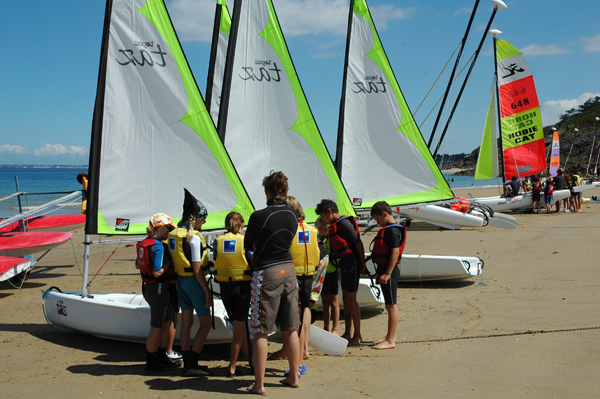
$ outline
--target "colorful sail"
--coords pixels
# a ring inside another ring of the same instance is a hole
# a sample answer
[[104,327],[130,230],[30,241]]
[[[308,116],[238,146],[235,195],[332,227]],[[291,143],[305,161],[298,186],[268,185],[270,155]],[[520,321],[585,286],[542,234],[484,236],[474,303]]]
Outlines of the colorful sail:
[[449,199],[455,197],[433,159],[416,124],[400,89],[380,40],[365,0],[350,1],[349,29],[338,135],[336,166],[348,193],[356,207],[369,208],[378,200],[384,200],[393,205],[403,205]]
[[557,171],[560,166],[560,145],[558,132],[555,130],[553,133],[552,147],[551,154],[549,171],[552,176],[557,176]]
[[509,43],[498,38],[497,42],[498,86],[499,84],[502,140],[504,159],[504,175],[508,180],[513,176],[523,177],[546,171],[545,145],[539,104],[532,75],[521,52]]
[[266,203],[262,180],[271,170],[284,172],[288,178],[289,194],[296,197],[305,209],[308,221],[315,221],[314,207],[324,198],[335,200],[342,214],[354,214],[350,201],[337,174],[309,107],[288,50],[271,0],[236,0],[233,17],[219,119],[219,133],[255,206]]
[[225,65],[231,25],[231,20],[227,5],[225,0],[217,0],[215,19],[209,68],[207,81],[206,98],[205,100],[207,108],[216,126],[218,125],[218,120],[219,110]]
[[100,73],[92,129],[88,207],[86,234],[144,234],[151,216],[159,212],[166,213],[175,219],[181,216],[185,187],[203,202],[209,213],[204,229],[223,228],[225,215],[235,209],[247,218],[254,209],[220,140],[189,67],[162,0],[109,0],[107,4],[101,58]]
[[495,81],[491,93],[485,127],[475,172],[474,178],[482,180],[487,179],[493,179],[499,176],[498,159],[497,136],[496,126],[497,127],[496,115],[497,111]]

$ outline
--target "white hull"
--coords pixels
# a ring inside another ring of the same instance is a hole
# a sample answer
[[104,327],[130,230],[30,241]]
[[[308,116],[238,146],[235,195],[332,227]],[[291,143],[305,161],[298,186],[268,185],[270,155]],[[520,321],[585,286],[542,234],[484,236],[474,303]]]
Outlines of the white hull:
[[456,211],[446,208],[434,205],[424,205],[420,206],[405,206],[399,207],[399,213],[406,216],[440,226],[446,228],[454,230],[459,229],[462,227],[482,227],[484,219],[481,217]]
[[[150,327],[150,308],[141,294],[94,293],[92,298],[82,298],[80,292],[61,292],[47,290],[44,295],[44,311],[49,322],[58,329],[65,329],[109,339],[136,342],[146,342]],[[225,309],[221,301],[215,298],[214,303],[215,318],[214,316],[215,329],[211,329],[206,344],[229,343],[232,338],[232,331],[227,319]],[[192,338],[199,327],[198,319],[194,316],[194,323],[192,327]],[[180,323],[181,317],[179,319],[175,341],[179,342]]]
[[[523,209],[530,209],[533,207],[533,203],[531,194],[525,194],[514,197],[504,198],[498,196],[494,197],[475,198],[469,200],[473,202],[490,207],[494,212],[511,211]],[[570,190],[559,190],[554,192],[553,197],[554,202],[570,197]],[[541,205],[544,201],[542,192]]]
[[586,184],[579,186],[574,187],[574,191],[578,193],[584,192],[592,189],[598,187],[596,186],[600,186],[599,182],[595,182],[591,184]]
[[[423,281],[446,280],[458,280],[469,279],[482,274],[483,268],[483,261],[476,257],[448,256],[420,255],[403,254],[400,266],[400,281]],[[367,265],[370,272],[372,272],[376,269],[370,260]]]
[[[384,301],[379,285],[375,284],[373,287],[370,278],[360,278],[357,294],[357,301],[361,309],[379,307],[384,305]],[[341,286],[339,289],[339,305],[340,309],[344,308],[342,299],[341,298]],[[321,297],[320,295],[317,304],[318,310],[322,310],[323,306]]]
[[33,269],[33,260],[26,260],[26,261],[16,265],[13,267],[0,273],[0,282],[8,280],[20,274],[28,271]]

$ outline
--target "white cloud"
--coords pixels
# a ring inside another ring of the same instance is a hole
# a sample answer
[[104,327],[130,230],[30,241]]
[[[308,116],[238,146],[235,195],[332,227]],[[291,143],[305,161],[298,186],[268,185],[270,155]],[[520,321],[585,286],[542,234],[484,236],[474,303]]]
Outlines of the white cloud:
[[584,42],[583,49],[587,52],[600,52],[600,33],[596,35],[591,37],[584,37],[582,38],[583,44]]
[[[349,0],[275,0],[274,4],[284,35],[290,37],[327,32],[334,35],[343,36],[347,33],[348,14]],[[173,0],[166,3],[180,40],[210,42],[212,38],[215,4],[215,0]],[[388,21],[405,19],[409,17],[415,12],[416,8],[403,9],[390,5],[382,5],[369,8],[378,29],[386,30],[388,26]],[[234,1],[227,1],[229,12],[233,13]]]
[[330,52],[326,53],[322,52],[320,53],[316,53],[312,56],[315,58],[333,58],[342,57],[344,54],[337,52]]
[[574,99],[551,100],[544,102],[541,106],[541,112],[543,124],[546,126],[558,123],[560,115],[562,115],[568,110],[579,106],[592,97],[600,96],[600,93],[595,93],[587,92]]
[[18,145],[14,145],[4,144],[5,145],[0,145],[0,153],[6,153],[23,154],[28,151],[27,150],[27,149],[23,147]]
[[532,44],[522,49],[521,48],[522,53],[528,56],[544,55],[563,54],[569,53],[568,49],[561,48],[560,46],[553,44],[543,46]]
[[464,7],[454,12],[454,15],[466,14],[470,14],[472,12],[472,8],[468,7]]
[[87,155],[89,150],[85,147],[81,146],[66,146],[62,144],[51,144],[47,143],[44,147],[37,148],[33,152],[35,156],[39,157],[46,156],[50,156],[71,155],[77,157],[83,157]]

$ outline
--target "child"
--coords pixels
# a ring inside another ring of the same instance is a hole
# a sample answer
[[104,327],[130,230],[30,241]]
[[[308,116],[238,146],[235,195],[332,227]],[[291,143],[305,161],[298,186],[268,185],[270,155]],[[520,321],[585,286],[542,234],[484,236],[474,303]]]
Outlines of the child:
[[371,215],[381,227],[382,226],[374,240],[373,257],[373,261],[377,267],[377,281],[380,285],[384,297],[386,309],[388,313],[388,326],[387,333],[385,337],[374,342],[373,349],[391,349],[396,347],[396,329],[398,321],[397,294],[397,286],[400,276],[400,271],[399,267],[406,240],[406,232],[404,227],[395,223],[390,206],[384,201],[379,201],[372,206]]
[[[361,313],[357,300],[357,293],[360,275],[365,273],[366,269],[364,255],[364,249],[357,223],[353,217],[341,216],[336,203],[332,200],[324,199],[317,206],[315,211],[323,220],[325,224],[330,224],[329,235],[332,252],[331,259],[338,260],[341,273],[341,283],[344,303],[345,323],[345,333],[341,336],[349,341],[348,346],[358,346],[362,341],[360,326]],[[352,324],[354,328],[354,335],[352,335]]]
[[[541,188],[540,178],[536,176],[533,179],[532,190],[531,188],[532,194],[533,208],[532,212],[535,213],[539,214],[540,210]],[[536,213],[536,209],[537,207],[537,211]]]
[[544,188],[545,200],[547,213],[550,214],[552,213],[552,200],[554,188],[554,179],[549,179],[551,180],[547,180],[547,184]]
[[215,280],[219,282],[222,300],[230,320],[233,320],[233,334],[227,378],[236,378],[236,363],[241,349],[249,361],[248,342],[244,339],[245,335],[250,305],[251,285],[251,270],[249,264],[250,255],[244,249],[244,236],[240,233],[244,227],[244,218],[237,212],[230,212],[225,219],[226,233],[216,238],[213,245],[215,260],[214,266],[215,272]]
[[[329,332],[330,321],[332,318],[332,327],[331,332],[336,335],[339,335],[338,329],[339,323],[339,318],[340,314],[338,301],[339,279],[339,272],[337,268],[337,263],[335,260],[331,260],[328,265],[321,293],[323,306],[324,329]],[[319,216],[315,222],[315,226],[322,238],[323,244],[330,256],[332,252],[329,240],[329,228],[330,226],[324,223],[322,218]]]

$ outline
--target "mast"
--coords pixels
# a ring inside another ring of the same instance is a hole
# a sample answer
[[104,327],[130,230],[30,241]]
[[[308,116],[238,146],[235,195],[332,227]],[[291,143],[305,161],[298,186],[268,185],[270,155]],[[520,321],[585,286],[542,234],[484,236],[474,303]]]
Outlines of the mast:
[[499,78],[498,74],[497,51],[497,36],[503,32],[494,29],[487,32],[493,37],[494,63],[494,71],[496,86],[497,108],[497,115],[499,128],[500,146],[500,167],[501,175],[504,181],[506,180],[504,164],[504,152],[502,136],[502,130],[501,107],[501,99],[499,95]]
[[[209,113],[211,113],[211,107],[213,87],[214,81],[215,67],[218,49],[219,36],[220,28],[221,14],[223,10],[219,0],[216,5],[216,9],[213,30],[212,42],[211,49],[207,82],[205,101],[206,107]],[[217,124],[217,121],[214,122]]]
[[342,179],[342,171],[343,149],[344,133],[345,103],[346,83],[348,71],[348,65],[351,33],[352,29],[352,22],[354,11],[354,0],[350,0],[348,21],[347,40],[345,58],[343,77],[343,82],[341,96],[338,126],[338,131],[335,166],[340,179]]
[[[445,136],[448,129],[453,116],[467,83],[475,64],[486,37],[485,32],[482,37],[478,47],[474,54],[473,60],[466,75],[462,85],[456,99],[439,141],[433,154],[434,160]],[[504,9],[508,7],[500,0],[493,0],[492,3],[494,9],[486,27],[484,31],[486,32],[489,30],[498,9]]]
[[442,102],[431,133],[427,146],[431,149],[432,142],[440,119],[448,96],[453,82],[454,76],[458,67],[460,63],[461,56],[467,40],[473,20],[477,10],[478,6],[480,0],[476,0],[475,5],[472,12],[464,35],[461,41],[461,46],[448,82],[446,90],[443,97]]

